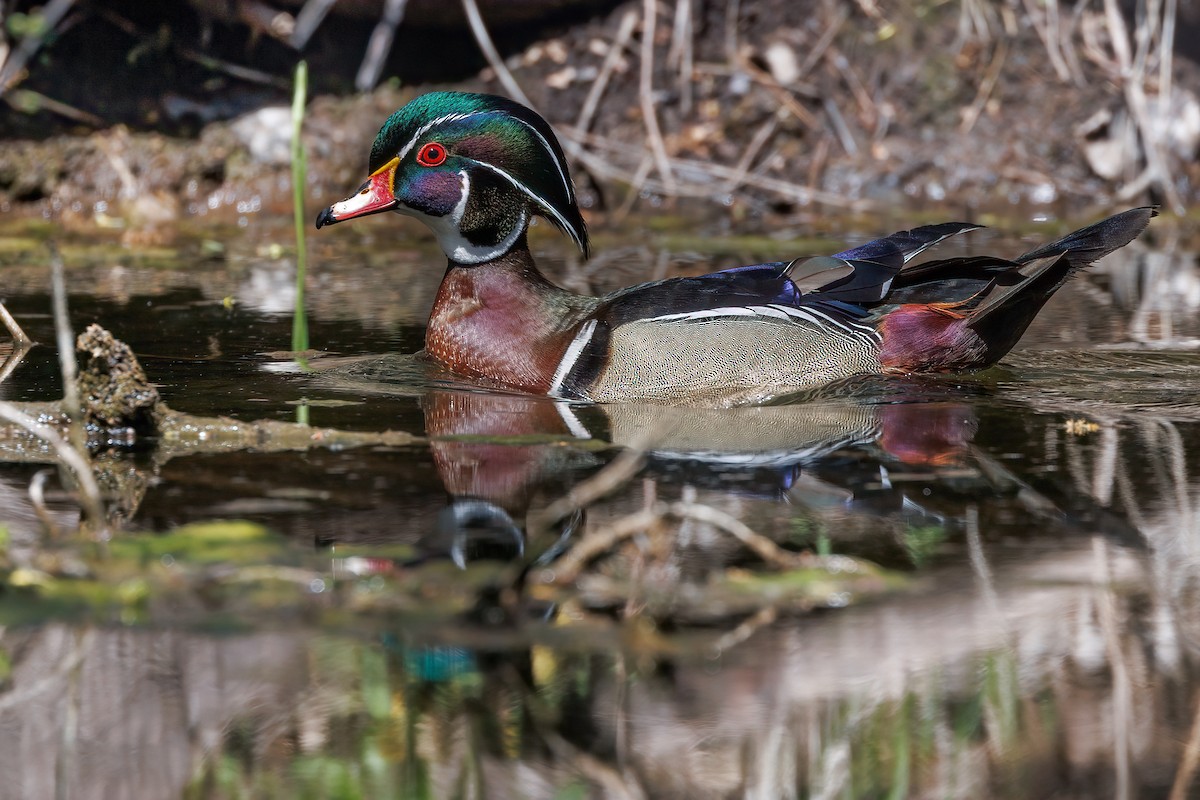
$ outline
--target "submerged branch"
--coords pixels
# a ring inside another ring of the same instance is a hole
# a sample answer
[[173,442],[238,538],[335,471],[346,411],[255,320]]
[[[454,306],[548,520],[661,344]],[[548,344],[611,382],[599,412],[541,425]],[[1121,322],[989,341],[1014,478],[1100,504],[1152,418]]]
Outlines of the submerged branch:
[[55,458],[69,468],[77,481],[81,491],[81,501],[90,519],[101,528],[101,534],[106,527],[104,511],[99,487],[95,480],[90,464],[86,458],[72,446],[64,436],[41,420],[25,414],[11,403],[0,402],[0,419],[18,427],[50,446]]
[[[175,411],[165,405],[128,346],[97,325],[92,325],[77,338],[76,348],[88,357],[78,376],[71,381],[81,409],[81,427],[95,441],[123,440],[131,443],[145,439],[153,441],[158,462],[182,455],[243,450],[262,452],[301,451],[316,448],[339,449],[368,446],[400,447],[424,440],[404,431],[348,431],[273,420],[242,421],[224,417],[202,417]],[[86,514],[107,533],[107,520],[98,484],[87,456],[87,442],[74,447],[69,440],[73,420],[66,402],[0,403],[0,419],[10,424],[0,426],[0,460],[27,463],[64,463],[77,479]]]
[[622,517],[606,527],[590,533],[574,546],[553,567],[553,582],[559,585],[574,582],[590,562],[611,550],[627,538],[671,521],[692,520],[708,524],[733,536],[766,563],[775,568],[783,570],[820,566],[820,560],[808,554],[795,553],[785,550],[766,537],[754,531],[739,520],[713,507],[693,502],[662,503],[658,502],[643,510]]
[[5,327],[13,338],[16,349],[22,352],[26,351],[33,343],[5,306],[0,302],[0,321]]

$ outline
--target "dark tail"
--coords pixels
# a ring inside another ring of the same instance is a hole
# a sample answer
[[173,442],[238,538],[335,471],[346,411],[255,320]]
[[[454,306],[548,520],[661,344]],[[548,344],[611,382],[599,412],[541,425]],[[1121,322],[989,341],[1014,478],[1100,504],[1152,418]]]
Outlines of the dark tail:
[[977,334],[986,346],[986,364],[993,363],[1004,355],[1015,345],[1044,304],[1071,275],[1129,243],[1143,231],[1157,212],[1153,207],[1142,207],[1123,212],[1071,233],[1060,239],[1032,250],[1017,258],[1015,263],[1020,265],[1015,271],[1021,279],[1006,286],[997,282],[967,314],[967,326]]
[[1065,254],[1074,271],[1080,269],[1126,245],[1144,231],[1150,219],[1157,215],[1156,207],[1142,207],[1123,212],[1071,233],[1060,239],[1030,251],[1015,260],[1019,263],[1025,263],[1050,256]]

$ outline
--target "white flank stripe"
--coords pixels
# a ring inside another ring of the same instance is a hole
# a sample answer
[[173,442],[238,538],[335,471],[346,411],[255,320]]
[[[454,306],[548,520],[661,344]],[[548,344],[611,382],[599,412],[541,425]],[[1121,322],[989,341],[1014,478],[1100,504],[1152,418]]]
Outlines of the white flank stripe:
[[758,315],[786,320],[791,318],[787,313],[771,306],[753,306],[749,308]]
[[568,347],[556,371],[548,395],[557,396],[563,382],[581,355],[583,350],[591,339],[598,322],[593,318],[584,325]]
[[805,311],[821,320],[850,334],[861,333],[865,331],[862,327],[836,318],[814,307],[806,306]]
[[658,321],[691,320],[707,319],[723,317],[744,316],[758,316],[753,309],[746,307],[723,307],[714,309],[665,315],[649,318],[645,321],[657,322]]
[[873,346],[878,343],[878,333],[872,328],[838,319],[809,306],[799,307],[772,305],[771,307],[782,311],[795,318],[801,319],[821,327],[830,325]]
[[720,318],[741,317],[762,317],[805,322],[819,328],[832,328],[844,335],[855,338],[871,346],[877,346],[880,340],[879,333],[870,327],[839,319],[822,311],[806,306],[801,307],[787,306],[780,304],[771,304],[765,306],[729,307],[657,316],[643,320],[651,322],[689,321]]
[[561,418],[566,425],[570,433],[577,438],[582,439],[588,439],[592,438],[590,433],[573,412],[570,406],[567,402],[556,402],[555,406]]

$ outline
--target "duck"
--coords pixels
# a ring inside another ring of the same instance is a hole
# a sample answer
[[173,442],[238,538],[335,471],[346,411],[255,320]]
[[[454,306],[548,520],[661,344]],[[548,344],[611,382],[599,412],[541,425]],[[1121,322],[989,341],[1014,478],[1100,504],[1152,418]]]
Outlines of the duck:
[[755,404],[824,387],[858,375],[973,372],[993,365],[1014,346],[1047,300],[1074,274],[1136,238],[1156,213],[1152,206],[1126,210],[1013,258],[974,256],[913,260],[946,239],[982,227],[965,221],[913,227],[834,254],[737,267],[702,275],[641,283],[598,297],[571,292],[550,282],[536,266],[526,236],[533,217],[543,218],[566,235],[586,259],[590,242],[564,152],[549,123],[531,109],[508,98],[484,94],[444,91],[419,95],[387,118],[370,148],[367,179],[354,194],[325,208],[316,218],[316,228],[389,211],[420,220],[432,231],[448,261],[426,328],[424,356],[455,375],[503,389],[586,403],[639,401],[727,405]]

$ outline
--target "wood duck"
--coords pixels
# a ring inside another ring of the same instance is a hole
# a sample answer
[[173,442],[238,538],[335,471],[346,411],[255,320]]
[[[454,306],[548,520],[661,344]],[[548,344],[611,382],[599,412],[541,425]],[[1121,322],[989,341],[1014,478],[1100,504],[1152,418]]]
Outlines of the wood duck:
[[588,236],[562,150],[550,126],[533,111],[509,99],[479,94],[439,92],[418,97],[387,118],[374,142],[369,159],[369,177],[356,194],[323,210],[316,219],[317,227],[390,210],[422,220],[434,232],[449,261],[431,312],[426,335],[426,355],[454,373],[517,390],[577,401],[609,402],[644,399],[678,402],[753,403],[864,373],[958,372],[989,367],[1013,347],[1047,299],[1072,274],[1134,239],[1156,213],[1151,207],[1125,211],[1011,260],[990,256],[961,257],[910,264],[913,258],[944,239],[981,226],[954,221],[903,231],[830,256],[745,266],[697,277],[677,278],[632,286],[601,297],[582,296],[554,286],[536,268],[525,238],[532,215],[540,215],[562,230],[587,257]]

